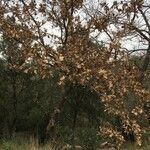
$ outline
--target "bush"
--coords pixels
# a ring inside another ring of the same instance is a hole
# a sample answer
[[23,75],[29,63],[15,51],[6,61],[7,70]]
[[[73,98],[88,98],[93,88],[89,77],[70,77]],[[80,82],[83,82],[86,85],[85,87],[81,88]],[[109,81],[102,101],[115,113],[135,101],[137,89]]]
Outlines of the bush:
[[93,128],[85,128],[83,129],[78,129],[77,132],[78,141],[79,145],[81,145],[84,149],[89,150],[94,150],[99,147],[100,144],[102,139],[97,134],[97,130]]

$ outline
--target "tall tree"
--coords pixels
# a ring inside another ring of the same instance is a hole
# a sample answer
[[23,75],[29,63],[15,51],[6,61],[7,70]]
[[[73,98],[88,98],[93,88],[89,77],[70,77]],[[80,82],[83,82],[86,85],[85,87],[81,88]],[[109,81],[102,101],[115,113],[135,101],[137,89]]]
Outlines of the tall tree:
[[[136,74],[141,74],[141,79],[143,73],[147,68],[149,61],[149,47],[148,49],[143,66],[142,74],[136,66],[130,64],[128,54],[122,50],[121,38],[125,35],[129,35],[130,31],[135,31],[146,40],[149,41],[145,35],[140,31],[139,27],[133,25],[132,21],[138,13],[137,10],[141,13],[147,27],[149,27],[142,10],[143,1],[130,1],[129,4],[121,2],[122,9],[120,9],[116,0],[110,8],[107,3],[103,3],[92,0],[93,4],[89,5],[84,0],[44,0],[38,3],[37,1],[31,0],[27,1],[23,0],[19,1],[11,1],[7,2],[3,0],[0,3],[0,17],[1,21],[0,28],[1,32],[6,36],[20,43],[20,50],[24,61],[21,65],[17,64],[11,68],[24,70],[24,69],[26,63],[35,65],[27,66],[31,68],[26,68],[25,71],[31,71],[39,74],[43,77],[54,74],[52,73],[59,70],[59,84],[62,90],[62,98],[52,116],[52,120],[60,112],[66,99],[66,94],[68,94],[63,86],[69,81],[73,84],[78,84],[87,87],[98,94],[101,101],[104,104],[106,112],[114,117],[120,118],[122,127],[125,133],[129,134],[131,133],[135,136],[135,140],[137,144],[141,145],[141,135],[143,131],[142,126],[140,126],[139,119],[142,115],[144,111],[144,103],[148,102],[150,98],[149,91],[144,89],[142,85],[139,81],[139,76]],[[116,129],[108,123],[99,131],[105,136],[112,137],[116,140],[118,147],[123,143],[124,137],[121,132]],[[93,37],[98,39],[104,32],[111,39],[102,47],[97,47],[88,44],[92,36],[96,34],[97,35]],[[59,31],[58,35],[50,32],[43,26],[47,24]],[[8,13],[13,16],[17,23],[11,23],[5,18]],[[123,30],[116,28],[112,31],[111,26],[116,27],[116,24],[123,25]],[[129,108],[129,99],[128,95],[133,95],[132,105]],[[51,42],[47,43],[45,41],[49,36]],[[98,6],[95,10],[95,4]],[[92,11],[88,10],[92,7]]]

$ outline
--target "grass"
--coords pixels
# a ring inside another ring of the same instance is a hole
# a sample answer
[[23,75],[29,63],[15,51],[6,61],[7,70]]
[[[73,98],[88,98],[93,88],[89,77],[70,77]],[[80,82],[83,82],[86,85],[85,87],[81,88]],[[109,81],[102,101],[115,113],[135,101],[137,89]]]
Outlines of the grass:
[[148,143],[145,142],[141,147],[134,145],[130,143],[125,143],[123,146],[122,150],[150,150],[150,143],[146,142]]
[[0,145],[0,150],[53,150],[54,148],[55,147],[51,144],[46,144],[43,146],[39,146],[37,140],[33,138],[31,138],[27,140],[28,139],[18,138],[14,138],[16,139],[8,140],[1,140]]
[[[69,145],[68,148],[63,148],[62,144],[59,142],[58,142],[54,144],[48,143],[43,146],[39,146],[37,140],[31,137],[29,139],[25,139],[20,137],[17,137],[11,140],[4,140],[4,139],[0,141],[0,150],[68,150],[72,148],[69,148]],[[142,147],[138,147],[130,143],[127,143],[122,146],[124,147],[120,149],[122,150],[150,150],[150,143],[146,142],[145,141]],[[105,150],[107,150],[106,148]]]

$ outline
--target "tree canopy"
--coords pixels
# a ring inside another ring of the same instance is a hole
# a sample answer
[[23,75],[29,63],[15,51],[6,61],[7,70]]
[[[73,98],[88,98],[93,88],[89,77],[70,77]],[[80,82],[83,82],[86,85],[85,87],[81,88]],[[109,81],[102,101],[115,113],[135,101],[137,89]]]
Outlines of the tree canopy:
[[[0,0],[0,30],[2,39],[6,41],[6,46],[3,46],[1,55],[3,59],[7,59],[8,68],[13,71],[22,72],[43,78],[56,77],[61,93],[60,99],[55,109],[50,118],[49,125],[50,129],[55,120],[56,116],[61,113],[67,94],[71,92],[65,87],[68,85],[74,86],[79,85],[90,90],[91,93],[96,93],[98,99],[104,107],[104,111],[109,115],[119,120],[122,129],[110,123],[109,119],[104,122],[103,126],[100,126],[99,133],[105,137],[114,138],[118,147],[126,140],[126,135],[133,135],[135,142],[140,146],[142,142],[142,134],[146,128],[140,119],[148,120],[149,116],[145,108],[149,102],[150,96],[149,87],[145,86],[144,79],[149,78],[150,44],[150,18],[149,20],[150,3],[145,0],[115,1],[112,3],[105,1],[91,0],[93,1],[83,0],[42,0],[38,1],[34,0],[8,0],[10,1]],[[143,57],[142,65],[138,65],[133,61],[135,56]],[[135,41],[135,45],[130,45],[131,41]]]

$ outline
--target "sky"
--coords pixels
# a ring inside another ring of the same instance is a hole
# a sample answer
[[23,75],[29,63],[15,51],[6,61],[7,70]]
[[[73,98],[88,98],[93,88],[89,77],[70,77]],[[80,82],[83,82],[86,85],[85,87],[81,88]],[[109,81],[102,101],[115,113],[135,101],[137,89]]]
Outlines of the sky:
[[[144,43],[139,42],[139,39],[131,37],[127,37],[122,40],[122,46],[126,48],[127,49],[133,49],[141,47],[140,48],[146,47],[147,46],[142,44]],[[42,30],[47,29],[47,33],[58,36],[60,36],[60,32],[59,28],[55,28],[48,22],[46,22],[41,28]],[[86,4],[91,4],[90,6],[95,5],[93,6],[97,7],[97,3],[100,1],[104,1],[108,2],[110,6],[112,5],[114,0],[86,0]],[[108,37],[105,33],[101,33],[99,37],[98,38],[99,41],[105,41],[103,42],[107,41],[106,42],[108,41]],[[54,40],[50,39],[46,37],[45,36],[44,40],[46,44],[51,44],[55,45]],[[86,14],[80,11],[79,13],[80,13],[81,20],[84,20],[84,17],[86,17]],[[41,21],[43,19],[41,15],[38,15],[36,19],[37,21]],[[113,25],[109,27],[112,31],[115,31],[115,27]],[[37,1],[37,5],[38,4],[43,0],[35,0]],[[96,32],[91,35],[93,36],[97,34]],[[146,0],[146,1],[150,3],[150,0]],[[116,0],[119,2],[122,0]],[[141,22],[142,24],[142,21]]]

